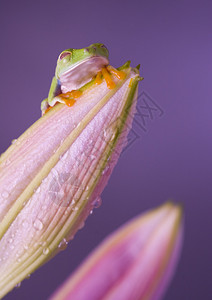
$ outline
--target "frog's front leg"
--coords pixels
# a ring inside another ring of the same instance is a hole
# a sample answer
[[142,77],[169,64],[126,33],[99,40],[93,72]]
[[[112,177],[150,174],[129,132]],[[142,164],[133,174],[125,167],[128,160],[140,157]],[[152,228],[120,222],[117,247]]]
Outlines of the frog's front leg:
[[55,103],[54,98],[61,93],[61,89],[59,81],[57,80],[55,76],[54,76],[51,83],[50,89],[48,94],[48,98],[44,99],[41,104],[41,109],[43,115],[49,107],[53,107]]
[[48,96],[48,103],[50,106],[54,106],[55,103],[52,102],[54,102],[53,99],[60,94],[61,94],[61,86],[58,79],[54,76],[52,80]]
[[50,107],[48,103],[48,98],[44,99],[41,103],[41,110],[43,116],[49,107]]

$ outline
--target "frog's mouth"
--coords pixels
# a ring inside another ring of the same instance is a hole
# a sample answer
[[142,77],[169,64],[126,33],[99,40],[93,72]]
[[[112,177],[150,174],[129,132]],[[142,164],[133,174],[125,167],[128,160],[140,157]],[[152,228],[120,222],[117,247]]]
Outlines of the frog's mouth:
[[93,58],[84,59],[86,60],[82,61],[69,69],[60,76],[61,87],[62,93],[65,93],[69,91],[78,89],[82,86],[86,84],[88,82],[93,79],[93,78],[101,69],[109,64],[109,62],[107,58],[96,56],[91,57]]

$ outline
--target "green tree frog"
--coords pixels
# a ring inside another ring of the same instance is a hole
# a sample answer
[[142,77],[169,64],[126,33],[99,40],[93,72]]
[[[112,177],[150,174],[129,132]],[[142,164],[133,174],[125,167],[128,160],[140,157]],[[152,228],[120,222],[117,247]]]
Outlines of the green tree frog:
[[101,83],[102,77],[104,78],[107,84],[108,88],[112,88],[116,85],[113,82],[110,77],[110,73],[114,74],[120,79],[124,78],[123,74],[119,71],[110,66],[108,58],[109,54],[107,49],[104,44],[99,43],[95,43],[86,48],[78,49],[69,49],[65,50],[59,55],[55,72],[55,75],[52,80],[49,92],[48,97],[42,101],[41,105],[42,115],[46,112],[58,102],[64,103],[71,107],[73,101],[81,95],[81,93],[78,89],[90,81],[96,76],[96,82],[97,84]]

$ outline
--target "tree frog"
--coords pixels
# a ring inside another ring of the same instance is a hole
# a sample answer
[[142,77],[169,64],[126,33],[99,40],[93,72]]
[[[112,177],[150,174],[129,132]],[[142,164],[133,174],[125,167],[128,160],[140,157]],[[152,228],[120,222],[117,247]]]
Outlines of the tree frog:
[[43,114],[50,107],[54,106],[56,102],[66,103],[66,98],[56,96],[66,94],[68,98],[74,96],[77,98],[80,94],[75,91],[88,82],[103,68],[109,64],[108,58],[109,54],[107,49],[104,44],[99,43],[95,43],[86,48],[80,49],[69,49],[65,50],[59,55],[55,72],[55,75],[52,80],[48,96],[48,98],[44,99],[41,104],[41,109]]
[[108,58],[109,54],[107,49],[104,44],[96,43],[82,49],[69,49],[65,50],[59,55],[55,72],[55,76],[53,77],[49,92],[48,97],[42,101],[41,106],[42,114],[44,114],[58,102],[71,106],[75,103],[75,99],[77,99],[83,93],[79,89],[95,77],[94,84],[100,84],[104,78],[108,88],[112,90],[115,86],[115,84],[111,77],[111,74],[115,75],[118,79],[124,79],[126,75],[123,71],[118,70],[109,65],[109,61]]

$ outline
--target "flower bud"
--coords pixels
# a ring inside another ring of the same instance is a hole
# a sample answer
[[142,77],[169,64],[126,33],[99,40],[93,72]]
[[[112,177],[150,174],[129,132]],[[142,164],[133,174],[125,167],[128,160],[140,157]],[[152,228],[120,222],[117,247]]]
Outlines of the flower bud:
[[124,79],[112,78],[116,86],[110,90],[104,80],[99,84],[95,84],[95,79],[81,88],[82,94],[71,107],[58,103],[29,128],[23,135],[18,138],[0,158],[0,286],[0,298],[31,273],[57,253],[61,248],[61,243],[66,244],[83,224],[90,212],[99,202],[99,198],[125,143],[127,134],[131,125],[136,103],[138,81],[141,79],[136,68],[132,69],[127,62],[121,69],[126,75]]
[[156,300],[161,298],[173,274],[179,255],[182,235],[181,208],[171,203],[168,203],[156,209],[148,212],[134,219],[123,226],[105,240],[85,261],[49,300],[69,300],[73,299],[82,300],[86,300],[90,299],[95,300],[103,299],[112,300]]

